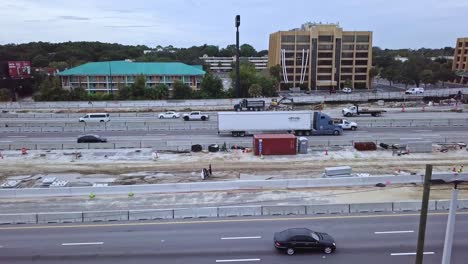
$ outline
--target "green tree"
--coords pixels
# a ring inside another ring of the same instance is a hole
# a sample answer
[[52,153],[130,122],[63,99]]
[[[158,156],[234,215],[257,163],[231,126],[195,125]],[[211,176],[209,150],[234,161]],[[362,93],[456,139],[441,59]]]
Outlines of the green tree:
[[33,97],[37,100],[42,101],[62,101],[69,100],[69,92],[66,90],[62,89],[61,84],[60,78],[58,77],[54,77],[52,78],[45,78],[42,82],[39,87],[39,95]]
[[163,84],[158,84],[154,87],[156,98],[154,99],[158,99],[160,100],[168,97],[169,93],[169,89],[168,89],[167,85]]
[[248,44],[244,44],[240,46],[240,56],[245,57],[253,57],[257,56],[257,52],[254,47]]
[[183,82],[176,80],[173,84],[173,98],[176,99],[190,99],[192,96],[192,89],[187,84],[181,83]]
[[85,89],[80,87],[81,88],[77,88],[73,89],[70,91],[69,100],[74,101],[81,101],[86,100],[88,99],[88,95]]
[[402,63],[399,61],[393,61],[393,63],[386,67],[382,69],[381,74],[380,74],[382,78],[384,78],[389,81],[389,85],[391,86],[394,84],[392,83],[401,79],[402,67]]
[[344,83],[344,87],[351,88],[353,88],[353,85],[351,80],[350,79],[346,79]]
[[422,71],[420,75],[421,75],[420,78],[423,83],[424,83],[425,87],[427,87],[427,84],[430,83],[434,83],[434,75],[432,71],[433,70],[426,69]]
[[[253,64],[247,63],[241,63],[240,66],[240,97],[247,97],[249,96],[248,91],[251,85],[257,82],[257,72]],[[235,71],[232,71],[231,74],[232,83],[235,88]]]
[[273,97],[277,96],[278,86],[278,81],[272,76],[268,74],[269,75],[262,74],[258,74],[257,78],[256,83],[260,85],[262,89],[261,94],[262,95],[266,97]]
[[255,83],[251,85],[248,92],[251,97],[260,97],[262,94],[262,87],[258,84]]
[[1,88],[0,91],[0,101],[4,102],[12,100],[11,99],[11,95],[9,90],[5,88]]
[[117,99],[120,100],[127,100],[131,99],[132,96],[131,89],[129,86],[122,86],[124,87],[119,87],[119,89],[117,95]]
[[144,99],[145,95],[146,85],[146,77],[142,75],[141,75],[137,77],[136,78],[134,82],[130,87],[131,95],[132,95],[132,99],[138,100],[140,99]]
[[372,67],[369,72],[369,89],[372,89],[373,84],[375,77],[379,75],[380,73],[380,69],[376,67]]
[[49,62],[48,58],[40,53],[33,58],[31,62],[34,67],[44,67],[48,66]]
[[210,73],[207,73],[203,78],[200,87],[201,91],[202,91],[210,98],[221,98],[223,95],[223,87],[222,80],[218,77]]

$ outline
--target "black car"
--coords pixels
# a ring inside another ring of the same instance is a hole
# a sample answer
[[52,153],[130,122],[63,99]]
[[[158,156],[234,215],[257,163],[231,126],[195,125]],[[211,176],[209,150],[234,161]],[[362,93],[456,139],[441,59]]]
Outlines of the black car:
[[104,138],[99,137],[101,136],[95,135],[89,134],[91,135],[86,135],[78,137],[77,142],[78,143],[105,143],[108,141],[106,140],[108,139]]
[[321,251],[327,254],[333,253],[336,249],[335,240],[331,236],[326,233],[316,232],[306,228],[291,228],[274,234],[274,245],[278,250],[285,251],[288,255],[292,255],[298,250],[312,250]]

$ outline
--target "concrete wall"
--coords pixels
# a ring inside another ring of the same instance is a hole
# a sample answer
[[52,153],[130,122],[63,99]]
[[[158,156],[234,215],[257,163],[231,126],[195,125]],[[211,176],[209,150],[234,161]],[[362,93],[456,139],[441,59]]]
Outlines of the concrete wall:
[[[0,214],[0,224],[37,224],[60,223],[96,222],[119,221],[174,219],[205,218],[248,216],[294,215],[338,214],[361,213],[381,213],[404,212],[418,212],[420,209],[421,201],[408,201],[406,202],[371,203],[353,204],[315,204],[305,205],[251,206],[211,207],[164,209],[136,210],[100,211],[37,213],[11,214]],[[438,201],[432,200],[429,204],[429,210],[435,210],[444,211],[448,210],[447,201],[443,200]],[[468,208],[468,200],[459,200],[459,209],[464,209]]]

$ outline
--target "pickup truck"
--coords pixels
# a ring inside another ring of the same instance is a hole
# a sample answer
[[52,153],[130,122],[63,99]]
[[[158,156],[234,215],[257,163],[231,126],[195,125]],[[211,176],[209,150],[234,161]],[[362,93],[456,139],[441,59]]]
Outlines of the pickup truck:
[[189,121],[198,120],[205,121],[209,119],[209,115],[201,113],[200,111],[194,111],[183,115],[183,120],[185,121]]
[[333,121],[335,125],[337,125],[341,126],[343,130],[353,130],[353,131],[357,129],[357,123],[355,122],[349,121],[345,119],[334,119]]
[[359,115],[369,114],[372,116],[381,116],[386,110],[377,109],[373,109],[361,108],[357,105],[355,105],[345,108],[343,108],[342,111],[343,116],[349,117]]

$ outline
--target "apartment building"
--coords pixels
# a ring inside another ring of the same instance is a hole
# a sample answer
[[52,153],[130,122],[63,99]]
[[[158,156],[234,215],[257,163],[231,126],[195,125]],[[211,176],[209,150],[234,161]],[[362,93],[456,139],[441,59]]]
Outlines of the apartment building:
[[452,70],[455,71],[456,76],[457,76],[454,82],[464,84],[468,84],[468,38],[458,38],[457,41],[455,49]]
[[91,62],[63,71],[58,74],[61,78],[62,88],[67,89],[72,89],[82,87],[91,94],[99,92],[102,93],[114,93],[118,91],[119,87],[123,87],[132,84],[138,76],[145,76],[148,88],[157,84],[165,84],[171,89],[175,81],[180,81],[188,85],[193,89],[198,89],[205,73],[200,65],[191,65],[175,62],[166,63],[156,62],[109,61],[105,62]]
[[337,24],[305,23],[300,28],[287,31],[281,31],[270,34],[268,68],[277,65],[281,65],[281,88],[300,87],[307,90],[325,90],[342,88],[346,85],[356,89],[370,89],[370,83],[369,72],[372,65],[372,31],[345,31]]
[[[215,72],[230,72],[233,70],[233,66],[236,60],[236,56],[230,57],[210,57],[206,55],[198,58],[203,61],[205,65],[207,65],[209,70]],[[262,70],[267,69],[268,63],[268,56],[261,57],[240,57],[240,62],[248,62],[254,65],[257,70]]]

